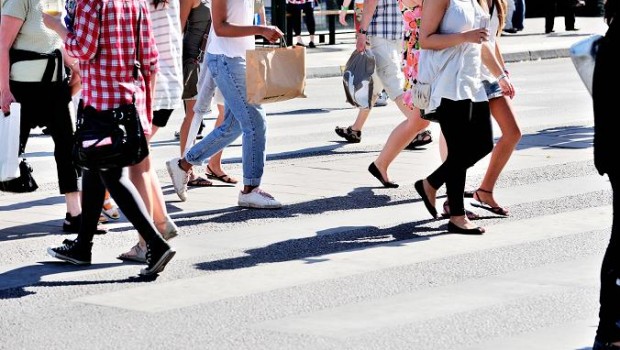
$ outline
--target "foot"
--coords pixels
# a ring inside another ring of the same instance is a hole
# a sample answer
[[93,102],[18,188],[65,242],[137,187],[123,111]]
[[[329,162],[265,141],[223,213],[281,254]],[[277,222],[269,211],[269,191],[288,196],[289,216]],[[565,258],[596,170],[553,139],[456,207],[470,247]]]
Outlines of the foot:
[[210,181],[204,176],[202,176],[198,174],[193,171],[191,171],[189,177],[188,184],[186,184],[190,187],[209,187],[213,185],[214,184]]
[[107,192],[106,191],[106,196],[104,202],[102,210],[102,214],[106,216],[108,218],[112,220],[117,220],[120,218],[120,214],[117,205]]
[[335,129],[336,134],[341,137],[345,139],[347,142],[352,143],[360,143],[361,141],[361,134],[362,134],[361,130],[353,130],[351,126],[347,127],[341,127],[337,126]]
[[566,31],[577,31],[581,30],[578,28],[574,28],[574,27],[572,28],[566,28]]
[[186,201],[187,197],[187,186],[189,179],[189,174],[185,170],[180,167],[180,158],[174,158],[166,162],[167,169],[172,181],[173,186],[178,196],[182,201]]
[[469,227],[463,227],[459,226],[451,221],[448,222],[448,226],[447,228],[449,233],[465,234],[470,235],[480,235],[484,233],[485,233],[485,229],[481,227],[478,227],[474,225],[466,225]]
[[509,211],[501,206],[494,200],[493,196],[493,192],[478,188],[475,192],[473,196],[474,200],[479,203],[472,203],[472,205],[486,210],[491,212],[497,215],[509,216]]
[[552,30],[546,30],[545,33],[546,34],[554,33],[555,31],[551,29]]
[[387,106],[388,102],[388,96],[386,92],[382,90],[375,102],[374,107],[378,107]]
[[376,179],[380,181],[383,186],[387,188],[397,188],[400,186],[399,185],[395,183],[388,180],[387,174],[384,175],[374,162],[373,162],[369,165],[368,170]]
[[436,195],[436,189],[432,188],[426,179],[422,180],[415,181],[414,187],[420,196],[426,208],[433,218],[437,218],[437,211],[435,207]]
[[[66,216],[63,223],[63,231],[70,233],[78,233],[80,229],[82,222],[82,214],[75,216],[71,216],[70,213],[66,213]],[[98,224],[96,229],[95,234],[107,234],[107,229],[103,226]]]
[[316,48],[316,46],[313,41],[310,41],[308,45],[308,48]]
[[166,217],[165,221],[159,223],[155,223],[155,225],[157,229],[165,240],[168,241],[178,236],[178,228],[176,224],[174,223],[170,217]]
[[147,247],[146,258],[147,267],[140,271],[140,275],[144,276],[148,276],[155,275],[163,271],[165,267],[170,261],[176,253],[167,243],[157,239],[153,242],[147,243]]
[[139,262],[143,263],[146,262],[146,247],[143,247],[138,243],[132,247],[128,252],[120,254],[117,258],[117,259],[125,261],[132,261]]
[[519,31],[515,28],[506,28],[502,30],[507,33],[514,34],[518,32]]
[[56,247],[50,247],[47,251],[49,255],[58,259],[69,262],[76,265],[91,265],[92,253],[91,254],[92,247],[92,243],[88,243],[82,244],[75,240],[64,240],[62,246]]
[[273,197],[273,196],[257,187],[248,193],[239,192],[238,205],[242,207],[254,208],[261,209],[278,209],[282,207],[282,204]]
[[[448,218],[451,216],[450,213],[450,209],[448,200],[446,200],[443,204],[443,213],[441,214],[443,218]],[[466,209],[465,212],[466,215],[469,220],[474,220],[481,219],[479,215],[471,211]]]
[[207,165],[207,169],[206,176],[210,179],[220,181],[224,183],[233,184],[239,183],[238,182],[238,180],[228,175],[220,168],[212,167],[209,165]]
[[407,144],[406,149],[417,149],[417,148],[428,144],[432,142],[433,141],[431,131],[429,130],[424,130],[416,135],[412,142],[408,145]]

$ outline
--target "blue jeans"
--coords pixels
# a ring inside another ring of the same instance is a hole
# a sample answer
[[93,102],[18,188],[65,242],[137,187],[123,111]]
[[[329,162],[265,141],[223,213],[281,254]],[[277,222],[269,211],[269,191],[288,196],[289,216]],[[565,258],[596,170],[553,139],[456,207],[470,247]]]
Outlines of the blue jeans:
[[246,66],[245,59],[238,57],[233,58],[222,55],[208,54],[207,59],[207,66],[215,82],[225,99],[225,113],[223,123],[191,148],[185,156],[185,160],[194,165],[202,165],[214,154],[226,147],[242,135],[242,149],[243,183],[247,186],[259,186],[263,173],[266,155],[265,151],[266,139],[266,128],[265,112],[261,105],[255,105],[247,103],[246,88]]

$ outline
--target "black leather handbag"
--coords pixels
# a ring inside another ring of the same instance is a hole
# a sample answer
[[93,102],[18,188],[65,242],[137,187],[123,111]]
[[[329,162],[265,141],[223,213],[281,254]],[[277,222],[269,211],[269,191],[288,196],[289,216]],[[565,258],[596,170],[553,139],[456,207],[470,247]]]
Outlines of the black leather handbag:
[[[135,92],[131,104],[126,104],[110,110],[98,111],[92,106],[83,107],[83,100],[78,106],[77,121],[73,151],[73,158],[77,166],[86,169],[108,169],[129,166],[141,162],[149,153],[148,145],[140,119],[135,104]],[[137,82],[140,65],[139,60],[141,11],[139,14],[137,28],[135,58],[133,70],[133,78]]]
[[14,179],[6,181],[0,182],[0,191],[9,192],[19,193],[23,193],[32,192],[39,188],[32,175],[33,170],[29,163],[26,162],[26,159],[22,159],[19,165],[20,176]]

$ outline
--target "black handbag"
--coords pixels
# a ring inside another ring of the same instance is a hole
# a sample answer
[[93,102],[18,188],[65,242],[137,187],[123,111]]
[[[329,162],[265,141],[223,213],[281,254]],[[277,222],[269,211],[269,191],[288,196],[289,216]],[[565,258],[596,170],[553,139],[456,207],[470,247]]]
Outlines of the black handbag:
[[23,193],[32,192],[39,188],[32,175],[33,170],[29,163],[26,162],[26,159],[22,159],[19,165],[20,176],[16,178],[6,181],[0,182],[0,191],[9,192],[19,193]]
[[[135,104],[135,92],[131,104],[126,104],[110,110],[98,111],[92,106],[84,106],[81,100],[78,108],[75,141],[73,149],[73,158],[77,166],[86,169],[107,169],[123,167],[137,164],[149,155],[148,145],[144,132]],[[136,40],[135,58],[133,70],[133,77],[137,82],[140,65],[139,60],[141,11],[138,20],[138,26]]]

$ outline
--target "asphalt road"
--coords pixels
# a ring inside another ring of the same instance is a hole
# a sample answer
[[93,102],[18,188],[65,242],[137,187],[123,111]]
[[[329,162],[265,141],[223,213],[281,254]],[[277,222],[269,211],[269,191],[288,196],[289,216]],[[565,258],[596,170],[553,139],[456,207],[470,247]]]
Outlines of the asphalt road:
[[[389,171],[401,188],[385,190],[365,170],[401,117],[393,103],[373,110],[360,144],[345,144],[333,132],[334,126],[351,124],[356,111],[346,105],[339,78],[309,79],[306,98],[267,106],[269,127],[268,160],[263,187],[287,205],[276,211],[243,210],[236,207],[237,188],[223,186],[191,190],[188,202],[179,202],[172,190],[163,162],[179,152],[173,133],[182,116],[176,112],[169,126],[156,136],[153,152],[170,211],[183,233],[172,242],[179,253],[157,280],[137,279],[140,265],[122,263],[114,257],[134,244],[136,233],[125,220],[112,224],[109,234],[96,238],[92,266],[83,269],[56,262],[44,253],[47,246],[59,244],[66,236],[58,230],[65,207],[55,188],[50,138],[37,135],[30,143],[29,156],[42,189],[30,195],[0,195],[0,349],[59,349],[72,348],[111,349],[590,349],[596,326],[598,307],[598,271],[611,226],[611,194],[608,181],[596,174],[592,162],[592,115],[590,98],[567,58],[510,64],[517,95],[514,102],[524,137],[498,183],[495,196],[513,212],[509,218],[497,218],[477,209],[488,232],[482,238],[445,234],[446,220],[430,220],[412,185],[439,164],[436,141],[424,150],[402,152]],[[229,173],[240,178],[239,140],[223,153]],[[485,169],[488,157],[468,172],[468,187],[476,186]],[[437,137],[437,125],[430,127]]]

